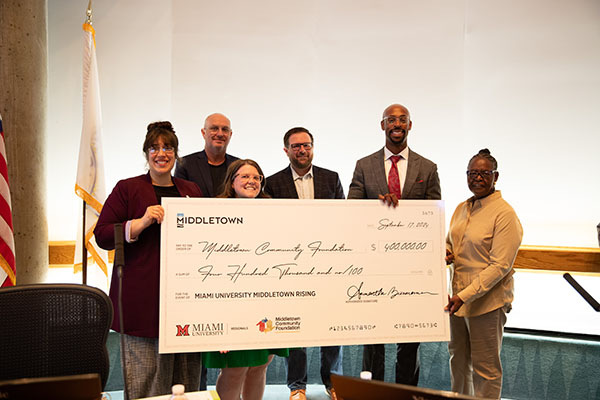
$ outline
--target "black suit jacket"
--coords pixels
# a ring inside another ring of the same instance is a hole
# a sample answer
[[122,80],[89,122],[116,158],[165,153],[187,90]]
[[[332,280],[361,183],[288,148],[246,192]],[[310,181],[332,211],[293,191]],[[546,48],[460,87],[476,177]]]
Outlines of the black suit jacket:
[[[212,179],[210,171],[210,167],[206,153],[203,149],[202,151],[191,154],[181,158],[176,167],[174,175],[176,177],[194,182],[199,186],[204,197],[215,197],[220,193],[216,193],[213,187]],[[226,154],[225,163],[227,167],[234,161],[238,159],[237,157]]]
[[[333,171],[315,166],[313,164],[313,172],[314,194],[315,199],[343,199],[345,198],[342,186],[338,174]],[[298,194],[293,179],[291,166],[288,167],[272,175],[266,179],[265,192],[274,198],[298,198]]]

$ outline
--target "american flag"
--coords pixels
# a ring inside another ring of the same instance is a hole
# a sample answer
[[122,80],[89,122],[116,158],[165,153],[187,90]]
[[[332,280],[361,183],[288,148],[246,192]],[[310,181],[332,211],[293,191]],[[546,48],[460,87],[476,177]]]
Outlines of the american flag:
[[9,186],[8,172],[4,133],[2,126],[2,118],[0,114],[0,267],[0,280],[2,287],[9,286],[14,286],[16,283],[16,275],[14,241],[12,218],[11,202]]

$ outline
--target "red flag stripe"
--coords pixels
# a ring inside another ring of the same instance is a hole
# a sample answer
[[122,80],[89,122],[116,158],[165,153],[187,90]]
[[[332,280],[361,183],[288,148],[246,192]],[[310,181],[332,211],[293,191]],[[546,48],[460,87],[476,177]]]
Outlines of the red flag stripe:
[[0,239],[0,254],[2,254],[9,265],[14,265],[15,261],[13,251],[7,243],[1,238]]
[[14,235],[13,231],[11,206],[7,162],[6,157],[5,138],[2,126],[2,119],[0,115],[0,210],[0,269],[7,275],[1,274],[2,277],[6,276],[1,286],[12,286],[16,284],[16,269],[14,249]]
[[2,138],[1,136],[0,143],[0,173],[4,178],[5,181],[8,182],[8,171],[7,164],[5,156],[6,153],[5,148],[5,141],[4,134],[2,131],[1,121],[0,123],[0,131]]
[[13,227],[12,220],[12,218],[11,207],[4,196],[0,193],[0,216],[6,223],[10,228],[12,232]]

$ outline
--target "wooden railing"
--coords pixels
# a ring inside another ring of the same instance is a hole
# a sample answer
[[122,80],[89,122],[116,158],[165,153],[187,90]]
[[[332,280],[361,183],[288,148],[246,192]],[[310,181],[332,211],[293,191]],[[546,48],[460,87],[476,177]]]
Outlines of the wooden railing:
[[[49,261],[50,267],[59,267],[67,265],[73,265],[74,260],[75,246],[75,241],[49,241]],[[109,251],[109,260],[112,264],[114,255],[114,251]]]
[[600,273],[600,249],[596,248],[565,247],[551,246],[534,246],[524,245],[520,247],[514,266],[517,269],[557,271],[589,273]]
[[[600,273],[600,249],[596,248],[567,247],[547,246],[536,246],[524,245],[520,247],[514,267],[520,269],[558,271],[588,273]],[[56,266],[73,264],[75,245],[75,241],[53,241],[49,243],[49,262],[51,266]],[[113,252],[109,252],[109,261],[113,262]]]

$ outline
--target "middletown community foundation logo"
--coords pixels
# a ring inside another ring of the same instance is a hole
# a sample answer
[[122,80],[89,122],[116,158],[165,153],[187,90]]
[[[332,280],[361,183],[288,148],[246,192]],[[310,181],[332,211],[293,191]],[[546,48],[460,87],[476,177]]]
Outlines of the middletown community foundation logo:
[[266,317],[260,321],[255,325],[258,326],[259,331],[265,333],[272,331],[274,329],[273,322],[274,321],[267,319]]

